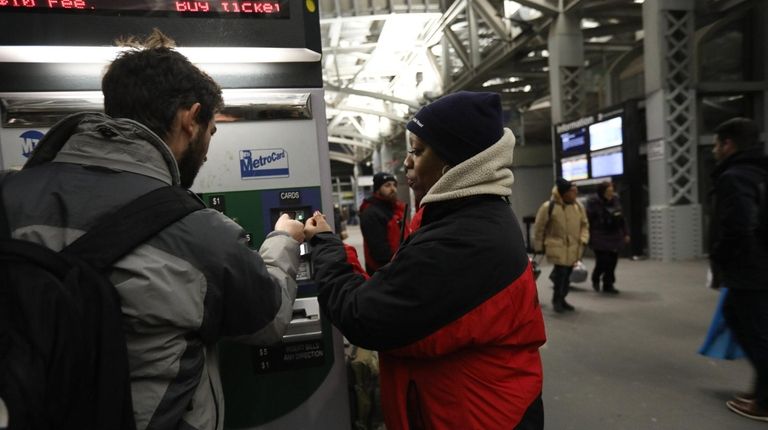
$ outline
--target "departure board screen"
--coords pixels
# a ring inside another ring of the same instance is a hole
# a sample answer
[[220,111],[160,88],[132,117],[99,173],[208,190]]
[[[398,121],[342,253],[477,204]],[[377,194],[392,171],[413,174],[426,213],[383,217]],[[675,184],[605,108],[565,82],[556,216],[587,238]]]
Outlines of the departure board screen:
[[235,1],[213,0],[194,1],[190,0],[141,0],[137,1],[105,0],[0,0],[0,13],[11,11],[22,12],[41,11],[71,13],[90,13],[112,15],[169,16],[240,18],[290,18],[288,0],[262,1]]

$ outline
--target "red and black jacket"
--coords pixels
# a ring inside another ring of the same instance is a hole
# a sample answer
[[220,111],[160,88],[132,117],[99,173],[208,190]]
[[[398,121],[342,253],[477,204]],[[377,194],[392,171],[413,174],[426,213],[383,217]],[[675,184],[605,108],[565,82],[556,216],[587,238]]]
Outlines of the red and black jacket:
[[368,274],[372,274],[390,261],[402,241],[410,233],[410,228],[405,222],[405,204],[399,201],[392,202],[374,195],[364,200],[359,210],[361,223],[361,231],[363,235],[364,243],[365,266]]
[[421,224],[402,245],[393,260],[369,279],[353,271],[341,242],[330,233],[319,234],[312,239],[315,277],[319,285],[319,301],[324,312],[353,344],[380,351],[382,400],[387,429],[465,429],[516,428],[541,393],[542,369],[538,349],[545,341],[545,332],[535,284],[518,224],[508,205],[501,197],[484,195],[427,204],[423,209]]

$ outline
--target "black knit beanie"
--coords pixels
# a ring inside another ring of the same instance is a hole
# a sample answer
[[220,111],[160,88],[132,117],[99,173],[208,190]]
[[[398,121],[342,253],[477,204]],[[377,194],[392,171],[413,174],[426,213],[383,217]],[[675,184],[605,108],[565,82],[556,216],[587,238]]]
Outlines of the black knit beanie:
[[437,154],[440,158],[452,166],[457,165],[488,148],[501,139],[504,133],[501,100],[497,93],[462,91],[444,96],[421,109],[407,124],[407,129],[425,141]]
[[397,181],[394,175],[390,173],[386,172],[381,172],[374,174],[373,181],[373,191],[378,193],[379,188],[387,182],[389,181],[393,181],[397,184]]
[[561,177],[556,179],[556,184],[557,190],[560,195],[561,196],[570,190],[573,186],[571,182]]

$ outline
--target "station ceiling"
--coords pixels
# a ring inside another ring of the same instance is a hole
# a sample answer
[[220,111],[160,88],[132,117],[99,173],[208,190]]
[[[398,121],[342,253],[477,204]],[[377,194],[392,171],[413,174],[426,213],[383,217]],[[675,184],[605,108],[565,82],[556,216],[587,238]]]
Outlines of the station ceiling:
[[588,63],[608,64],[642,44],[642,3],[635,0],[457,0],[453,2],[438,0],[320,0],[324,79],[332,158],[344,162],[360,162],[369,158],[374,147],[389,139],[402,139],[402,129],[406,120],[418,107],[443,94],[460,90],[491,91],[500,93],[509,119],[529,110],[544,110],[541,114],[527,116],[526,132],[535,134],[537,128],[549,129],[548,97],[549,93],[547,40],[550,27],[558,13],[576,11],[580,14],[585,46],[585,59]]
[[[400,0],[320,0],[321,30],[323,45],[323,76],[326,94],[329,139],[332,159],[345,163],[356,163],[369,159],[374,147],[388,140],[402,140],[405,121],[422,105],[446,93],[462,90],[493,91],[501,94],[508,120],[513,123],[525,114],[525,134],[531,144],[549,144],[550,126],[547,38],[556,17],[560,12],[573,12],[580,16],[585,52],[586,78],[596,81],[587,83],[591,88],[600,87],[600,75],[619,62],[628,63],[642,56],[642,0]],[[737,0],[697,0],[697,10],[712,13],[742,2]]]

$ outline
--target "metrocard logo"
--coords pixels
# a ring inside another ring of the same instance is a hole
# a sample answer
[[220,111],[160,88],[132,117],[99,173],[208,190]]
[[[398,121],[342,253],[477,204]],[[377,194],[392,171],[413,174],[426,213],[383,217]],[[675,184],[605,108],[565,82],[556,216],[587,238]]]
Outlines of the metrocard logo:
[[276,149],[262,149],[240,150],[240,170],[242,179],[251,179],[285,177],[289,177],[289,172],[288,155],[286,150],[281,147]]
[[28,158],[31,156],[33,151],[39,142],[45,134],[37,130],[28,130],[19,135],[19,137],[21,140],[21,148],[23,157]]

